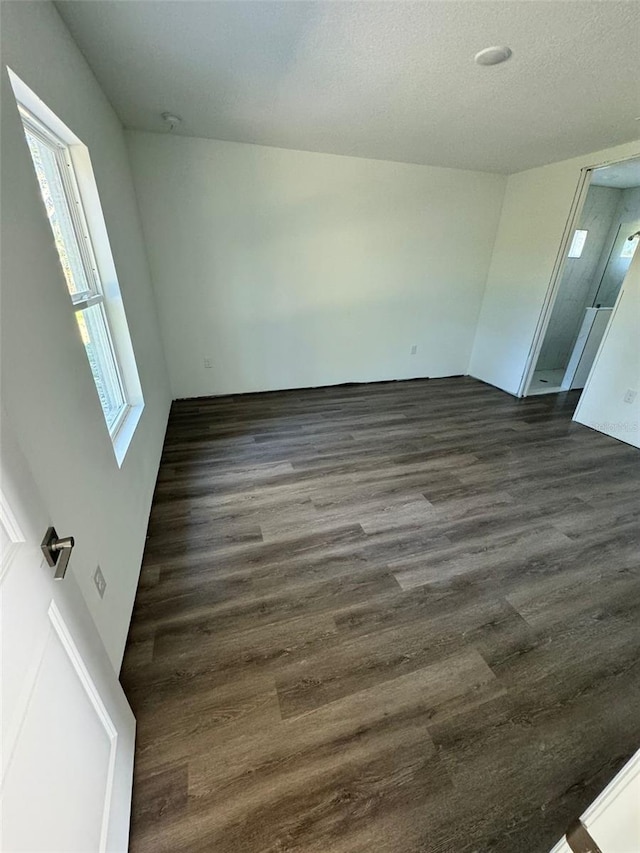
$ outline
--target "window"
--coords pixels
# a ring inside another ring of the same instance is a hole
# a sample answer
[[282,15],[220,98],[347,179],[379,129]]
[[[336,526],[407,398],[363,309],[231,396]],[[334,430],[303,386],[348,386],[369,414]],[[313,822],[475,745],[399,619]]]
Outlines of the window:
[[16,76],[10,73],[28,146],[81,339],[83,343],[108,431],[114,446],[117,460],[120,465],[143,409],[142,394],[99,199],[87,149]]
[[588,230],[576,230],[573,237],[569,250],[568,257],[571,258],[580,258],[582,254],[588,233]]
[[636,249],[640,238],[640,235],[636,234],[627,238],[624,242],[622,250],[620,254],[620,258],[629,259],[633,258]]

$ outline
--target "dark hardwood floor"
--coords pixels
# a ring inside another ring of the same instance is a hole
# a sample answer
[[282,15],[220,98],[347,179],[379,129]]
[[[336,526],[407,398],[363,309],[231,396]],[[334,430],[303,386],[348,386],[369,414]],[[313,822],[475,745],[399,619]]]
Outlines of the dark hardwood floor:
[[179,401],[172,408],[122,678],[138,722],[131,851],[210,851],[214,853],[545,853],[640,745],[640,662],[639,471],[637,450],[571,422],[576,393],[519,400],[469,378],[454,378]]

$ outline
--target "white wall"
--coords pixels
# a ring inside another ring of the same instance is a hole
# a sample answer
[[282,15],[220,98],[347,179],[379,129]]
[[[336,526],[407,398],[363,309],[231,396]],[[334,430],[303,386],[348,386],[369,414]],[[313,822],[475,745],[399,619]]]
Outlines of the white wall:
[[[640,252],[637,252],[626,277],[610,322],[574,416],[574,420],[640,448]],[[624,398],[629,390],[637,392],[633,403],[625,403]]]
[[640,142],[624,145],[512,175],[508,179],[501,216],[470,364],[470,374],[511,393],[517,394],[543,306],[582,168],[640,155]]
[[[6,69],[2,66],[2,327],[2,397],[52,520],[61,535],[74,535],[77,543],[69,566],[80,586],[114,666],[120,665],[138,579],[150,504],[171,400],[147,264],[122,129],[113,111],[51,3],[2,2],[2,53],[3,59],[89,147],[128,320],[146,406],[122,468],[118,468],[56,254]],[[104,599],[100,600],[91,579],[98,562],[108,582]]]
[[[466,374],[506,180],[503,176],[132,131],[127,134],[174,398],[365,381]],[[204,358],[212,359],[212,369],[203,368]]]

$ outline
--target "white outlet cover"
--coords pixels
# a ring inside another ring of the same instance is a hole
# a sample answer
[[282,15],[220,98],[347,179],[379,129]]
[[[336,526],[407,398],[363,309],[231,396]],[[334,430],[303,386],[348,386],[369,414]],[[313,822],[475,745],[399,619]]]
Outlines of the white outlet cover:
[[97,589],[99,596],[103,599],[106,588],[106,581],[99,565],[98,565],[94,574],[94,583]]
[[637,391],[632,389],[628,389],[624,396],[624,403],[633,403],[637,395]]

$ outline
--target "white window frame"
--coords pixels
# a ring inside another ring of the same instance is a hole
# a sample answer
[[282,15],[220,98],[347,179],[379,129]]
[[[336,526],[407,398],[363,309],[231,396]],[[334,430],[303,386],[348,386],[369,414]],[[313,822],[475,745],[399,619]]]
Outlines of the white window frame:
[[73,310],[77,315],[94,306],[101,306],[112,362],[107,368],[122,392],[123,405],[112,425],[107,425],[106,414],[98,400],[119,467],[121,466],[144,408],[142,391],[101,205],[87,147],[57,117],[12,71],[8,69],[24,128],[54,153],[62,180],[78,249],[89,289],[81,294],[70,295]]

